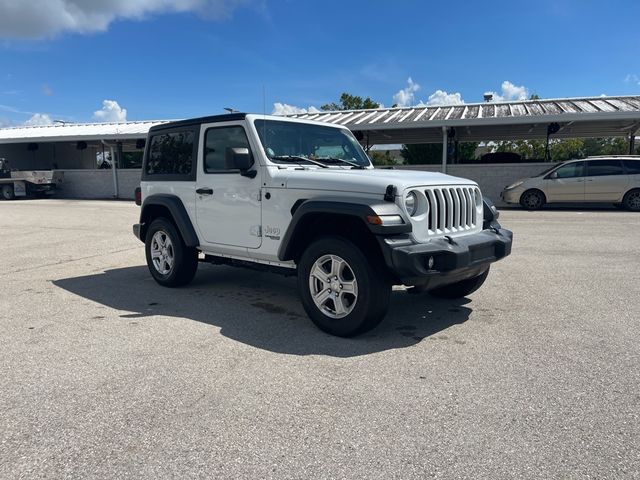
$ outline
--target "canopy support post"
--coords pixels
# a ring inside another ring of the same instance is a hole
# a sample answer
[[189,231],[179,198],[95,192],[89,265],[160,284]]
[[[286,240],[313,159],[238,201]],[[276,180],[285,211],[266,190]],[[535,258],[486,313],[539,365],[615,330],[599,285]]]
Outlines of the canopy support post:
[[443,126],[442,129],[443,136],[442,147],[442,173],[446,173],[447,171],[447,149],[448,137],[447,128]]

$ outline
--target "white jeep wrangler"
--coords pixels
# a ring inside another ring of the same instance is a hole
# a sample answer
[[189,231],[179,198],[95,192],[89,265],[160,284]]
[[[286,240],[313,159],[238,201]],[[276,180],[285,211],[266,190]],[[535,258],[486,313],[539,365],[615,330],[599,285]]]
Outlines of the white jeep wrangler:
[[137,203],[141,205],[140,223],[133,226],[135,235],[145,244],[148,267],[155,280],[163,286],[176,287],[189,283],[194,278],[199,261],[266,269],[297,276],[299,291],[305,311],[319,328],[337,336],[350,336],[370,330],[380,322],[388,308],[392,284],[409,285],[414,293],[427,291],[442,298],[464,297],[480,287],[488,275],[490,264],[510,254],[512,234],[497,223],[497,211],[491,202],[483,199],[476,183],[438,173],[374,169],[361,146],[347,128],[316,122],[250,114],[229,114],[168,123],[151,128],[148,136]]

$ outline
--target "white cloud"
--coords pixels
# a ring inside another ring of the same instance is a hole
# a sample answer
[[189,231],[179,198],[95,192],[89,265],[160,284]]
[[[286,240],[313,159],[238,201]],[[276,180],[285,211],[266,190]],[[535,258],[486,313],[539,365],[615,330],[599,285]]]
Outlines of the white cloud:
[[441,90],[437,90],[429,96],[426,105],[429,106],[456,105],[463,104],[465,103],[460,93],[449,93],[445,91]]
[[501,94],[490,90],[484,94],[490,94],[494,96],[492,101],[496,102],[509,101],[514,101],[525,100],[529,98],[529,91],[526,87],[522,86],[516,86],[511,82],[507,80],[502,82],[501,89]]
[[102,122],[123,122],[127,121],[126,116],[128,111],[120,106],[117,101],[113,100],[104,100],[103,105],[101,109],[94,112],[93,117],[96,120]]
[[405,107],[414,104],[415,94],[420,89],[420,85],[414,82],[410,76],[407,81],[407,87],[400,90],[393,96],[393,103],[400,107]]
[[38,113],[34,113],[29,119],[24,122],[24,125],[31,126],[39,126],[52,125],[53,121],[48,114]]
[[0,38],[38,38],[52,36],[65,31],[84,33],[105,31],[114,20],[121,19],[141,19],[149,15],[176,12],[196,12],[205,17],[217,20],[229,18],[237,7],[244,5],[251,4],[250,0],[43,0],[0,0]]
[[394,104],[400,107],[418,106],[416,107],[431,106],[452,105],[465,104],[460,93],[449,93],[446,91],[438,89],[429,96],[426,102],[421,100],[416,102],[415,94],[421,89],[420,85],[413,81],[410,76],[407,81],[407,87],[398,91],[393,97]]
[[636,74],[629,74],[624,78],[625,83],[632,83],[636,84],[640,86],[640,76],[639,76]]
[[321,111],[315,107],[311,106],[307,109],[283,103],[276,102],[273,106],[272,115],[288,115],[310,113],[318,113]]

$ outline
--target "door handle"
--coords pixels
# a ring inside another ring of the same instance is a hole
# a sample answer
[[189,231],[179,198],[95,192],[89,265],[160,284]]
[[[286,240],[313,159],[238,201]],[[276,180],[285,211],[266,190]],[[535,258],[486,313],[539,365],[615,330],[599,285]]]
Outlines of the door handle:
[[213,195],[214,192],[212,188],[198,188],[197,190],[196,188],[196,193],[200,195]]

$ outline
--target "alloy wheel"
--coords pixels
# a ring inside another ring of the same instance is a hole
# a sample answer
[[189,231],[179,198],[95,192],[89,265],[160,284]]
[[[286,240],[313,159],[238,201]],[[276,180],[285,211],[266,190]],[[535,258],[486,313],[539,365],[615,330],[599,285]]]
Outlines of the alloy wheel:
[[325,315],[334,319],[340,319],[350,314],[355,307],[358,297],[358,284],[352,269],[344,259],[336,255],[327,254],[322,256],[315,261],[309,274],[309,287],[312,299],[317,308]]
[[168,275],[171,271],[173,267],[175,258],[173,245],[169,236],[165,231],[159,230],[153,235],[151,245],[151,256],[154,267],[161,275]]

